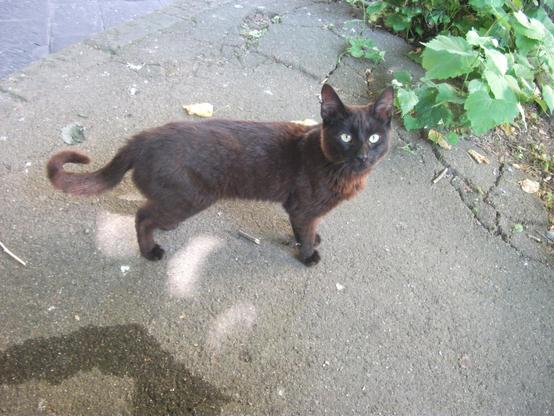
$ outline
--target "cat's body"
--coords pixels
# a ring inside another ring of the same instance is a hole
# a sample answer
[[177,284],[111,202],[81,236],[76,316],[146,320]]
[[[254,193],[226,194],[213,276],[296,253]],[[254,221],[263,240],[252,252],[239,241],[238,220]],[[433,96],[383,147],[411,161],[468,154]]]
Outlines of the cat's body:
[[[164,251],[153,241],[153,232],[156,228],[171,229],[187,218],[205,209],[221,198],[233,198],[267,200],[281,203],[289,215],[294,234],[300,246],[300,259],[307,265],[317,264],[320,256],[314,248],[320,240],[315,230],[319,219],[343,200],[351,198],[361,189],[370,170],[384,155],[389,148],[392,92],[388,89],[374,106],[358,107],[345,107],[332,88],[326,85],[322,91],[322,107],[323,125],[308,127],[286,122],[267,123],[213,119],[199,122],[177,122],[141,132],[133,137],[106,166],[90,174],[69,173],[63,170],[63,163],[88,163],[88,157],[73,151],[64,151],[53,156],[48,163],[48,176],[56,188],[77,195],[93,195],[113,187],[120,181],[127,170],[133,169],[133,180],[148,202],[137,212],[136,223],[138,240],[142,255],[151,260],[161,259]],[[379,135],[379,141],[370,144],[366,139],[371,135]],[[340,134],[349,134],[349,142],[337,141]]]

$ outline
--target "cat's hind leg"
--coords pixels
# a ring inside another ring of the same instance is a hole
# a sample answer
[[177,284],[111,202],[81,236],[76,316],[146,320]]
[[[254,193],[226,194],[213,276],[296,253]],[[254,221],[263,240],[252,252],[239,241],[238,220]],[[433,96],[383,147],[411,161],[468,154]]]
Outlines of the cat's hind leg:
[[153,240],[153,233],[155,229],[159,227],[157,219],[159,212],[159,207],[153,202],[149,201],[137,211],[135,222],[138,243],[140,250],[142,256],[149,260],[153,261],[160,260],[164,254],[164,250]]
[[203,210],[212,204],[205,201],[200,205],[194,205],[187,201],[179,200],[172,200],[170,204],[161,205],[157,203],[150,201],[138,210],[136,218],[136,229],[138,242],[141,254],[146,258],[153,261],[162,259],[165,251],[153,240],[153,233],[155,229],[170,230],[176,228],[179,223]]

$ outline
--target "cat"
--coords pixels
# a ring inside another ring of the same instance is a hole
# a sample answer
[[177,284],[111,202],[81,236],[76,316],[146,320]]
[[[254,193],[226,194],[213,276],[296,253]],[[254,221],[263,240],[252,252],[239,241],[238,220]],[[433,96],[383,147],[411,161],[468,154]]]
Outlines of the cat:
[[345,106],[331,85],[324,84],[321,91],[321,110],[322,124],[310,127],[290,122],[260,122],[213,119],[195,122],[181,121],[146,130],[134,135],[107,165],[92,173],[71,173],[62,169],[65,163],[87,164],[91,161],[87,156],[72,150],[62,151],[52,156],[47,165],[47,175],[55,188],[74,195],[94,195],[115,187],[129,169],[133,169],[132,180],[148,201],[136,212],[136,233],[141,254],[148,260],[161,260],[165,251],[154,241],[153,232],[157,229],[167,230],[175,228],[179,223],[207,208],[221,198],[253,199],[280,202],[288,214],[294,235],[299,247],[299,258],[306,266],[313,266],[321,260],[316,248],[322,240],[315,231],[321,218],[342,201],[351,198],[363,188],[367,175],[389,150],[391,138],[391,121],[394,92],[389,86],[372,105],[358,106]]

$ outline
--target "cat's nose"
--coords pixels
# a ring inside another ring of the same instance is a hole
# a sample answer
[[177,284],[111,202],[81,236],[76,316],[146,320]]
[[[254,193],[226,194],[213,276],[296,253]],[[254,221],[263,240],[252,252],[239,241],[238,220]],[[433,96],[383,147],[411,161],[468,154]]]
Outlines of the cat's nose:
[[358,155],[357,158],[360,162],[364,162],[365,163],[368,159],[368,155]]

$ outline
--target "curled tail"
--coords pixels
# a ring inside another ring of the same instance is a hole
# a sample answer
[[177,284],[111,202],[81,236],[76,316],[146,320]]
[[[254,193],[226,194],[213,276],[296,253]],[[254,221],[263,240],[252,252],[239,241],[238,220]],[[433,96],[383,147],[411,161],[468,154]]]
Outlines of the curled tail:
[[131,153],[127,146],[124,146],[109,163],[97,171],[89,173],[76,173],[68,172],[63,169],[64,164],[69,163],[88,164],[90,161],[89,157],[78,152],[69,150],[60,152],[51,157],[47,165],[47,175],[54,187],[64,192],[76,195],[93,195],[103,192],[116,186],[122,179],[125,173],[132,168],[133,162]]

